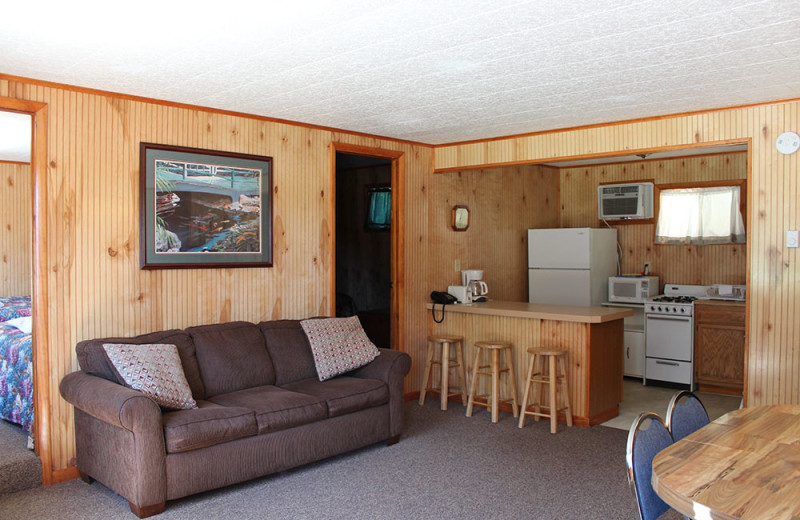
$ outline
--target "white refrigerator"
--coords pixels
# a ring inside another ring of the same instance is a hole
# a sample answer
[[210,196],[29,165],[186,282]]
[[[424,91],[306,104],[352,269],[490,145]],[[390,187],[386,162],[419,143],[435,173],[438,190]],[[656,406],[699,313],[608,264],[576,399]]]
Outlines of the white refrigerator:
[[576,228],[561,228],[557,229],[528,229],[529,302],[534,303],[583,306],[597,306],[607,300],[608,278],[617,274],[617,231],[612,229]]

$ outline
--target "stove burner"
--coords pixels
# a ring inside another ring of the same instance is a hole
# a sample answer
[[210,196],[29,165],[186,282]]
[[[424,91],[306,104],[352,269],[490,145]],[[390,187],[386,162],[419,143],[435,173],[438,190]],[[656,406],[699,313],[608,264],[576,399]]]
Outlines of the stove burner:
[[671,303],[685,304],[689,304],[698,299],[693,296],[660,296],[652,299],[652,301],[656,302]]

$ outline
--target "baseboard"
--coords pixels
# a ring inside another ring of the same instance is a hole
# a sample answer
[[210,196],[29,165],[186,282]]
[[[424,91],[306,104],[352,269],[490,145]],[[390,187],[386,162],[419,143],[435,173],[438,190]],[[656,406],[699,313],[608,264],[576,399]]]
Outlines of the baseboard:
[[73,466],[66,468],[52,471],[50,480],[48,485],[56,484],[67,481],[72,480],[79,478],[79,472],[77,467]]
[[404,402],[408,402],[418,400],[420,395],[420,391],[414,391],[416,392],[412,392],[406,393],[404,395]]

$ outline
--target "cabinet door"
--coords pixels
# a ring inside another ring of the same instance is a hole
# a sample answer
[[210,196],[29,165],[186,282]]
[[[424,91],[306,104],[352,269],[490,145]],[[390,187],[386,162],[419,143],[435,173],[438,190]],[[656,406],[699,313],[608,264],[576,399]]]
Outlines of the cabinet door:
[[698,383],[735,388],[741,388],[743,384],[744,370],[744,345],[745,341],[743,328],[724,325],[710,324],[702,324],[697,327],[695,340],[697,345],[696,374]]
[[624,346],[625,350],[624,365],[624,375],[634,377],[644,377],[645,351],[645,336],[644,332],[634,331],[624,331]]

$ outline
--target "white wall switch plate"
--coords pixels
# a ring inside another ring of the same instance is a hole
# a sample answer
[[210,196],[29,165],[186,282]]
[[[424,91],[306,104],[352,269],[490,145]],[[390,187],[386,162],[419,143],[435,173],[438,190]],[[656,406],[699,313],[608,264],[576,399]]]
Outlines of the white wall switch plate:
[[460,259],[455,259],[454,265],[456,273],[457,272],[461,270],[461,263]]
[[800,239],[798,230],[788,230],[786,233],[786,248],[798,248]]

